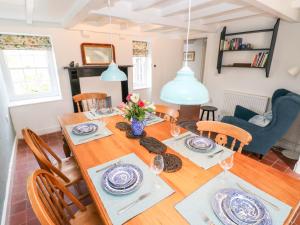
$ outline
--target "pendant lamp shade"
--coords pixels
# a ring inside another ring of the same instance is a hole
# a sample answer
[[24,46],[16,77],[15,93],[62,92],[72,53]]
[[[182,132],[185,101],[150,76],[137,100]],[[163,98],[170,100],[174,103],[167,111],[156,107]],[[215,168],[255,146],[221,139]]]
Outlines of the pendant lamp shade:
[[200,82],[196,78],[193,71],[189,67],[185,65],[178,71],[174,80],[170,81],[166,84],[163,87],[160,94],[160,100],[170,103],[184,105],[197,105],[209,102],[209,95],[207,90],[205,86]]
[[117,66],[114,62],[111,62],[111,63],[105,71],[101,73],[100,80],[105,81],[123,81],[127,80],[127,77],[125,73],[118,68],[118,64]]

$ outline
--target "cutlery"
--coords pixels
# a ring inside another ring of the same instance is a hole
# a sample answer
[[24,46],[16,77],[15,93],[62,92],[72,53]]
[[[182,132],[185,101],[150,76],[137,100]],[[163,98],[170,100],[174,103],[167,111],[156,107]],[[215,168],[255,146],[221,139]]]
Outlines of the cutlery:
[[91,138],[97,137],[103,134],[101,133],[97,133],[99,134],[95,134],[84,138],[79,139],[79,143],[80,142],[87,140]]
[[122,208],[117,212],[118,215],[123,213],[127,211],[129,209],[135,205],[139,202],[148,197],[151,193],[149,192],[147,193],[146,193],[140,196],[134,201],[130,203]]
[[95,117],[96,117],[95,112],[94,114],[91,110],[90,113],[90,114]]
[[180,140],[181,140],[188,137],[192,135],[193,134],[188,134],[181,137],[177,138],[176,139],[175,137],[174,142]]
[[111,167],[116,166],[122,163],[122,160],[120,160],[110,165],[104,167],[100,169],[96,170],[96,174],[97,173],[101,171],[105,170]]
[[250,194],[255,196],[271,206],[278,211],[280,211],[280,208],[276,205],[260,196],[254,193],[246,188],[242,186],[238,183],[236,183],[239,188],[244,191]]
[[201,212],[201,217],[203,221],[204,222],[208,225],[215,225],[209,218],[205,213]]
[[218,154],[225,151],[224,150],[223,148],[222,150],[220,150],[214,153],[207,156],[208,158],[212,158],[216,156]]

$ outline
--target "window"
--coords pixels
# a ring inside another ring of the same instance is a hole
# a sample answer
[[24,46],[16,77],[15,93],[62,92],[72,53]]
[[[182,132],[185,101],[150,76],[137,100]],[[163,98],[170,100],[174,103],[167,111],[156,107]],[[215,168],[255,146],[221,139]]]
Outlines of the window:
[[49,37],[28,36],[18,35],[6,35],[6,40],[0,33],[0,59],[0,63],[6,84],[10,100],[12,102],[28,100],[34,100],[49,97],[55,97],[60,96],[59,86],[58,81],[55,62],[50,42]]
[[148,45],[150,45],[146,42],[140,41],[133,41],[133,90],[141,89],[146,88],[150,88],[151,86],[151,72],[152,74],[151,67],[151,57],[148,50]]

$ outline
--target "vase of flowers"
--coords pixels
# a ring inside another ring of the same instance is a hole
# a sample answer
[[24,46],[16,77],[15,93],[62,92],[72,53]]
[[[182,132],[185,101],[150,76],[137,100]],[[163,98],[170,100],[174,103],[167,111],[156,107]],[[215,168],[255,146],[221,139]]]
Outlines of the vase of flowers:
[[139,96],[139,94],[138,94],[133,93],[128,95],[126,99],[127,103],[126,104],[122,104],[123,106],[123,110],[125,113],[125,118],[131,121],[131,127],[133,135],[138,136],[142,135],[145,125],[145,119],[146,113],[151,113],[155,111],[155,106],[151,103],[146,101],[142,101]]

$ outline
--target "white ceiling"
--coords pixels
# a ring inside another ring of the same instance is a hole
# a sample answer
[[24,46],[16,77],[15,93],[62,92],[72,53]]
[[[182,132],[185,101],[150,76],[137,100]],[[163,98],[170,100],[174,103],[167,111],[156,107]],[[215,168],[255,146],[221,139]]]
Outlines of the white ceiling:
[[[113,18],[112,30],[133,30],[143,32],[153,32],[165,34],[174,33],[183,33],[186,27],[187,21],[188,0],[111,0],[111,6],[110,11],[107,6],[107,0],[0,0],[0,19],[5,20],[18,20],[28,24],[43,23],[48,23],[70,29],[76,27],[97,30],[108,26],[109,19],[106,17],[111,14]],[[278,17],[291,22],[295,22],[299,21],[300,15],[300,0],[192,0],[191,26],[192,32],[213,32],[217,30],[218,25],[227,21],[238,20],[247,17],[253,17],[259,15],[265,15],[274,17]]]

